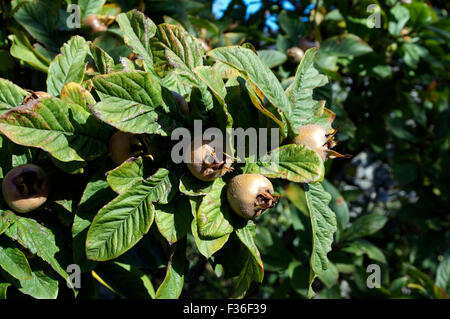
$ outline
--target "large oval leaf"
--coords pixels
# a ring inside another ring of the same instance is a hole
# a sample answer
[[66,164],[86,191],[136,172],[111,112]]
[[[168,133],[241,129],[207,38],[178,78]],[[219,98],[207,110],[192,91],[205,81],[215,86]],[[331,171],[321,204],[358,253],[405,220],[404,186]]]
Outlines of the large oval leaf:
[[108,132],[96,118],[89,113],[82,107],[76,104],[68,103],[56,98],[44,98],[12,109],[0,117],[0,131],[15,143],[22,145],[39,148],[50,153],[53,157],[62,162],[79,161],[92,160],[102,155],[106,150],[106,143],[108,136]]
[[17,279],[22,280],[30,279],[32,276],[31,269],[27,259],[25,255],[9,241],[5,240],[0,240],[0,267],[7,272],[12,276]]
[[179,26],[163,23],[158,25],[156,34],[152,41],[152,50],[154,55],[155,65],[155,69],[160,76],[164,76],[169,73],[174,75],[183,82],[189,85],[198,85],[199,81],[193,70],[195,67],[203,65],[203,61],[201,49],[195,39]]
[[107,181],[109,185],[116,193],[121,194],[125,192],[133,185],[144,180],[144,167],[143,160],[140,156],[139,158],[131,158],[115,169],[107,173]]
[[202,199],[197,211],[197,219],[198,233],[202,238],[209,239],[219,238],[233,232],[233,227],[230,221],[232,214],[226,199],[226,190],[225,188],[226,184],[220,177],[214,181],[213,186],[208,194],[202,197]]
[[325,170],[323,162],[318,153],[307,147],[302,145],[289,144],[277,148],[267,155],[263,156],[260,160],[255,163],[249,163],[247,167],[246,173],[259,173],[271,178],[280,178],[299,183],[311,183],[323,180]]
[[117,197],[99,211],[97,215],[94,219],[87,235],[86,246],[86,255],[89,259],[101,261],[113,259],[119,256],[134,246],[148,231],[154,219],[154,207],[152,202],[156,202],[165,199],[170,191],[171,186],[168,176],[170,172],[161,168],[157,173],[141,183],[135,184],[125,192]]
[[180,295],[182,291],[184,282],[184,276],[186,272],[187,268],[186,249],[186,240],[183,240],[175,245],[174,251],[171,254],[167,268],[166,275],[163,282],[158,289],[156,293],[156,299],[177,299]]
[[16,241],[21,245],[26,248],[34,254],[36,254],[49,264],[53,269],[65,279],[67,280],[69,276],[58,259],[58,256],[61,252],[59,247],[57,246],[55,236],[51,230],[43,226],[31,218],[17,217],[17,220],[9,227],[5,233],[7,236]]
[[0,115],[4,114],[5,112],[14,107],[19,106],[22,102],[25,96],[29,93],[18,86],[7,80],[0,78]]
[[162,89],[157,78],[148,73],[140,71],[126,71],[97,76],[93,80],[94,87],[102,100],[91,108],[95,115],[103,121],[113,126],[122,131],[138,134],[141,133],[168,135],[173,127],[175,126],[173,121],[166,113],[170,110],[163,100],[162,93]]
[[116,19],[124,35],[124,41],[142,60],[145,70],[149,72],[153,70],[153,57],[150,45],[150,39],[155,35],[156,29],[156,25],[142,13],[137,10],[133,10],[127,13],[122,13],[118,15]]
[[265,97],[274,106],[289,118],[292,114],[292,107],[279,81],[275,75],[270,69],[252,50],[238,46],[227,47],[217,48],[208,52],[208,55],[221,62],[231,66],[245,74],[250,83],[247,87],[250,91],[255,91],[252,100],[260,110],[269,116],[283,128],[282,133],[285,131],[281,122],[278,114],[273,114],[262,105],[254,96],[258,96],[260,101],[263,101]]
[[198,206],[200,205],[201,199],[200,197],[191,197],[190,200],[191,206],[191,210],[194,218],[191,224],[191,231],[195,241],[197,247],[200,253],[207,258],[210,258],[213,254],[221,249],[229,239],[230,234],[228,234],[219,238],[211,239],[203,239],[199,236],[197,222],[197,216]]
[[319,73],[314,67],[314,63],[317,53],[317,49],[313,48],[306,51],[305,55],[297,68],[295,77],[293,82],[286,90],[286,94],[293,106],[292,114],[287,119],[291,122],[295,132],[300,126],[313,121],[316,117],[320,117],[324,111],[324,102],[317,101],[313,100],[313,89],[325,85],[328,81],[327,77]]
[[50,63],[47,81],[47,89],[49,94],[55,96],[60,95],[61,91],[65,84],[72,82],[81,83],[83,79],[85,70],[85,59],[88,52],[88,45],[84,38],[77,36],[73,36],[61,49],[61,54],[57,55],[54,60]]
[[170,244],[172,244],[178,241],[188,233],[191,219],[189,202],[186,196],[182,196],[174,199],[167,204],[156,204],[155,219],[159,232],[163,235]]
[[312,237],[313,246],[310,261],[311,272],[310,279],[310,287],[308,295],[312,297],[313,293],[311,286],[315,276],[321,276],[328,268],[329,261],[327,255],[331,251],[331,247],[333,240],[333,236],[337,228],[337,223],[335,213],[327,206],[331,200],[331,195],[326,192],[320,183],[314,183],[316,184],[305,185],[306,189],[305,193],[306,197],[306,202],[309,212],[311,223],[313,239]]
[[34,298],[39,299],[56,299],[58,295],[58,281],[48,274],[42,270],[33,270],[31,279],[24,280],[20,280],[16,287],[20,290],[19,291]]

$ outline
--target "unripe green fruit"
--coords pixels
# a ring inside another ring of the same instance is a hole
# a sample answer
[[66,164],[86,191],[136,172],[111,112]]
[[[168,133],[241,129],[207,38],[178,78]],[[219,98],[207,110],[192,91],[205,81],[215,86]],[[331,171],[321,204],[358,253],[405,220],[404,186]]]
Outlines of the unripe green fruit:
[[11,209],[18,213],[27,213],[36,209],[43,205],[47,200],[49,192],[49,181],[46,173],[39,166],[32,164],[25,164],[14,168],[7,173],[2,183],[2,191],[4,200]]
[[184,159],[187,166],[191,173],[198,179],[202,181],[212,181],[222,176],[230,170],[230,163],[218,158],[213,147],[206,142],[208,141],[202,140],[201,141],[196,149],[196,144],[194,140],[190,145],[191,153],[186,154]]
[[259,174],[242,174],[234,177],[227,185],[227,199],[229,204],[235,213],[246,219],[252,219],[257,217],[264,213],[268,209],[274,207],[278,200],[272,196],[274,192],[272,184],[269,179]]
[[327,131],[322,126],[315,124],[309,124],[302,126],[298,129],[298,135],[293,139],[293,143],[299,145],[303,145],[308,147],[317,152],[321,157],[324,162],[327,157],[327,152],[328,148],[327,141],[328,143]]

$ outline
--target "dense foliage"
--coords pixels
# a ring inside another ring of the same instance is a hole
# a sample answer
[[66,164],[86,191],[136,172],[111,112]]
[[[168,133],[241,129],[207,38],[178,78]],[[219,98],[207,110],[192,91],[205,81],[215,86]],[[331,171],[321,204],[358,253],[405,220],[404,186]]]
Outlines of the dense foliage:
[[[24,214],[12,211],[4,198],[0,198],[0,298],[88,298],[119,296],[134,298],[312,298],[447,298],[450,291],[450,200],[448,167],[450,140],[448,93],[450,28],[447,2],[353,0],[349,1],[261,1],[259,10],[248,16],[245,2],[232,0],[220,18],[214,17],[211,0],[144,1],[64,0],[1,0],[0,59],[0,180],[13,168],[30,162],[44,168],[50,179],[50,199],[37,210]],[[171,132],[178,126],[193,130],[194,121],[200,119],[204,128],[280,128],[282,145],[264,158],[268,161],[233,163],[233,170],[211,182],[199,182],[184,165],[171,162]],[[244,173],[261,173],[270,179],[279,198],[277,206],[250,222],[232,213],[224,191],[232,177]],[[351,154],[352,158],[323,159],[310,148],[292,143],[300,126],[313,123],[321,125],[338,143],[330,155]],[[116,131],[126,132],[136,145],[131,161],[116,161],[109,141]],[[369,288],[370,265],[380,266],[381,282],[378,288]],[[67,22],[74,20],[69,5],[78,3],[82,22],[78,29]],[[81,267],[81,289],[70,277],[73,263]],[[172,90],[188,101],[189,113],[180,110]],[[281,165],[269,165],[276,154]]]

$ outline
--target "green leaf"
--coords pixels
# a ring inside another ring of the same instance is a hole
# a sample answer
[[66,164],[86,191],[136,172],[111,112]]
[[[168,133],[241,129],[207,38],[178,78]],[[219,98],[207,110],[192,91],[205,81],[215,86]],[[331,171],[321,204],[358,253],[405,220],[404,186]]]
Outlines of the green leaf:
[[286,94],[294,107],[292,114],[288,119],[292,124],[296,133],[297,128],[312,121],[316,117],[321,116],[324,111],[324,103],[315,101],[312,98],[314,89],[328,83],[327,77],[319,73],[314,67],[314,63],[317,53],[317,49],[313,48],[306,51],[305,55],[297,68],[295,77],[293,82],[286,90]]
[[129,188],[138,183],[144,181],[144,166],[142,157],[137,158],[132,158],[126,161],[120,166],[113,170],[107,173],[107,181],[109,185],[116,193],[121,194],[126,192]]
[[156,299],[177,299],[180,295],[182,291],[184,282],[184,277],[187,269],[186,248],[186,240],[182,240],[182,241],[176,244],[173,252],[170,257],[165,276],[164,280],[158,289],[156,293]]
[[12,44],[10,50],[10,54],[14,57],[25,62],[34,68],[40,71],[47,73],[50,62],[47,58],[40,54],[30,43],[26,36],[23,32],[14,30],[14,34],[8,36]]
[[329,262],[327,270],[323,272],[319,272],[317,275],[320,280],[329,288],[333,287],[335,285],[339,278],[339,272],[337,268],[333,263]]
[[106,146],[107,134],[99,121],[79,105],[68,103],[56,98],[44,98],[13,109],[0,117],[0,131],[15,143],[26,146],[35,147],[39,148],[50,153],[53,157],[62,162],[93,160],[106,152]]
[[93,77],[93,83],[95,88],[101,99],[102,100],[91,108],[94,114],[103,121],[115,127],[121,131],[138,134],[144,133],[153,134],[159,134],[165,136],[169,134],[174,125],[172,120],[166,113],[170,110],[163,100],[162,89],[157,78],[148,73],[140,71],[126,71],[124,72],[112,73]]
[[62,88],[61,95],[61,100],[71,103],[76,104],[82,107],[88,111],[90,105],[94,105],[96,102],[94,98],[89,91],[84,88],[81,84],[73,82],[69,82]]
[[436,14],[433,9],[433,8],[428,6],[427,3],[419,2],[414,2],[407,5],[406,7],[408,10],[410,15],[410,19],[408,24],[412,29],[417,30],[435,20]]
[[93,59],[95,65],[98,72],[102,74],[106,74],[111,73],[114,69],[115,65],[114,60],[111,56],[102,49],[94,44],[95,43],[89,43],[89,53],[90,55]]
[[55,32],[59,25],[60,13],[60,5],[57,1],[37,0],[32,1],[21,1],[23,2],[14,14],[15,20],[34,38],[40,43],[41,43],[52,53],[56,53],[63,42],[63,33]]
[[[43,226],[31,218],[18,217],[16,221],[8,229],[5,233],[7,236],[16,241],[21,245],[31,251],[31,253],[36,254],[49,264],[52,268],[67,281],[69,277],[65,270],[60,263],[57,257],[60,252],[60,248],[56,244],[55,236],[51,230]],[[41,279],[41,276],[36,273],[37,278],[35,280]]]
[[245,294],[250,287],[252,281],[262,282],[262,274],[260,266],[250,252],[248,251],[247,259],[242,270],[234,284],[233,289],[231,294],[231,298],[244,298]]
[[354,221],[350,227],[345,230],[343,239],[347,241],[353,240],[359,238],[368,236],[373,234],[377,232],[382,228],[383,228],[386,223],[389,219],[387,217],[375,214],[370,214],[359,217]]
[[21,105],[24,98],[29,93],[18,86],[9,81],[5,79],[0,78],[0,115],[4,114],[7,111],[12,108]]
[[203,28],[211,32],[215,35],[219,36],[220,34],[220,30],[218,26],[216,25],[214,21],[211,21],[207,19],[204,19],[189,15],[188,18],[190,23],[201,28]]
[[[312,231],[312,251],[310,259],[311,274],[310,278],[310,291],[312,282],[315,276],[319,276],[328,269],[329,261],[327,255],[331,250],[331,246],[333,241],[333,235],[336,230],[336,217],[333,211],[328,207],[331,197],[327,192],[325,192],[321,184],[317,183],[315,184],[305,185],[306,189],[306,201],[310,216]],[[310,292],[308,296],[312,296]]]
[[155,204],[155,221],[159,231],[168,242],[172,244],[178,241],[188,233],[191,220],[190,209],[190,205],[187,197],[184,196],[175,198],[167,204]]
[[0,300],[3,299],[7,299],[7,297],[6,292],[7,294],[7,288],[12,284],[6,283],[0,283]]
[[306,201],[306,196],[305,191],[301,186],[291,183],[290,183],[286,189],[285,194],[286,192],[286,196],[293,205],[299,210],[303,213],[309,215],[309,210]]
[[280,178],[299,183],[311,183],[321,181],[324,176],[324,166],[319,154],[303,145],[288,144],[280,147],[259,159],[255,165],[250,166],[252,167],[247,173],[252,172],[261,174],[271,178]]
[[101,261],[109,260],[119,256],[133,247],[149,230],[154,218],[154,209],[153,202],[167,202],[167,197],[171,187],[168,175],[169,171],[164,169],[160,169],[152,176],[141,183],[136,184],[131,187],[125,192],[117,197],[99,211],[92,223],[88,232],[86,243],[86,254],[89,259]]
[[251,282],[254,281],[262,283],[264,276],[264,268],[262,260],[259,252],[254,240],[255,234],[255,224],[251,221],[247,221],[245,226],[236,228],[236,234],[240,240],[248,249],[248,253],[249,253],[247,261],[233,288],[232,295],[233,298],[242,298],[250,286]]
[[442,291],[440,291],[439,287],[435,286],[435,285],[432,279],[426,274],[414,266],[409,264],[405,264],[404,267],[407,272],[408,275],[417,282],[418,282],[422,289],[425,290],[424,288],[425,286],[427,291],[426,296],[430,296],[430,295],[438,298],[441,297]]
[[176,79],[179,83],[190,88],[194,87],[198,87],[201,97],[201,101],[207,111],[213,108],[213,101],[212,96],[204,82],[200,80],[193,71],[195,68],[203,65],[203,59],[201,46],[196,39],[186,32],[182,27],[164,23],[158,25],[156,34],[152,41],[152,51],[154,55],[154,63],[155,70],[160,77],[164,77],[171,76]]
[[9,241],[5,240],[0,240],[0,267],[11,275],[15,278],[19,280],[23,280],[30,279],[32,276],[31,268],[25,255]]
[[34,298],[39,299],[56,299],[58,295],[58,281],[52,277],[42,270],[33,270],[31,279],[25,280],[21,280],[16,285],[19,291]]
[[414,43],[403,43],[401,47],[400,46],[401,51],[400,51],[403,55],[404,61],[406,64],[412,68],[416,68],[420,60],[420,58],[425,58],[429,54],[427,49],[426,48]]
[[337,188],[333,186],[330,182],[325,179],[322,183],[322,185],[327,192],[331,194],[332,200],[329,205],[332,210],[336,213],[337,220],[342,228],[346,228],[349,222],[349,210],[348,206],[343,197],[339,192]]
[[[282,135],[284,132],[283,124],[277,116],[279,114],[274,114],[267,110],[262,104],[265,97],[271,104],[284,113],[287,118],[292,117],[292,106],[284,92],[283,88],[273,72],[261,60],[252,50],[238,46],[225,47],[217,48],[208,52],[208,55],[221,62],[231,66],[240,71],[250,82],[247,88],[254,91],[252,100],[257,108],[258,108],[277,123],[282,129]],[[259,101],[255,100],[257,96]]]
[[388,26],[389,33],[393,35],[400,35],[401,32],[404,27],[410,18],[410,14],[407,8],[399,4],[390,9],[390,13],[395,19],[396,22],[392,21],[389,21]]
[[173,74],[185,84],[199,86],[199,80],[192,70],[196,67],[203,65],[202,52],[199,45],[196,40],[183,29],[178,26],[163,23],[158,25],[156,34],[152,41],[152,51],[154,55],[155,64],[154,67],[156,72],[162,77],[168,74]]
[[281,271],[285,270],[288,266],[292,259],[292,254],[288,250],[279,235],[271,231],[271,229],[258,225],[258,231],[255,237],[255,241],[264,261],[264,266],[265,270],[270,271]]
[[233,127],[233,120],[231,115],[228,111],[228,107],[225,98],[226,100],[227,91],[223,81],[219,74],[217,70],[211,67],[207,66],[201,66],[194,69],[195,74],[204,82],[213,93],[216,98],[220,103],[222,107],[222,114],[219,114],[218,119],[222,121],[223,123],[222,127],[230,128]]
[[257,279],[258,282],[262,282],[264,274],[264,268],[262,260],[259,252],[254,240],[255,234],[255,230],[256,226],[252,221],[248,221],[246,225],[243,227],[236,228],[236,233],[238,237],[241,241],[249,250],[255,262],[258,266]]
[[48,93],[53,96],[59,96],[64,85],[70,82],[80,83],[83,81],[85,69],[85,59],[89,49],[87,42],[81,36],[74,36],[66,43],[65,43],[61,49],[61,54],[57,55],[53,61],[51,62],[48,70],[47,87]]
[[341,249],[346,252],[352,253],[358,256],[362,256],[363,254],[367,254],[368,257],[373,260],[378,261],[382,263],[386,263],[386,259],[381,249],[374,245],[368,241],[360,239],[353,241],[349,243],[344,247]]
[[221,249],[229,239],[230,233],[222,237],[214,239],[201,239],[198,233],[197,218],[198,207],[200,206],[201,201],[201,197],[190,197],[191,209],[192,214],[194,218],[191,224],[191,231],[195,241],[197,247],[200,253],[204,256],[209,259],[213,254]]
[[299,36],[303,36],[306,31],[305,23],[299,19],[298,15],[289,12],[284,10],[279,14],[278,18],[281,29],[287,34],[292,42],[298,42]]
[[78,0],[78,5],[80,6],[81,16],[81,20],[92,14],[97,14],[103,6],[105,4],[106,0]]
[[230,222],[232,212],[227,204],[226,195],[226,184],[220,177],[213,182],[213,185],[209,193],[201,198],[201,201],[197,211],[197,223],[199,236],[203,239],[213,239],[222,237],[233,232],[233,227]]
[[77,207],[72,227],[73,249],[74,262],[81,266],[80,267],[82,272],[86,272],[92,269],[97,263],[87,259],[85,249],[87,233],[90,226],[95,216],[96,212],[113,199],[116,195],[110,188],[105,178],[107,167],[101,169],[96,173],[92,177],[88,183],[83,193],[80,201]]
[[302,264],[298,261],[294,261],[289,264],[288,270],[290,287],[295,290],[295,292],[304,297],[307,297],[309,292],[309,271],[307,266]]
[[104,282],[100,282],[114,292],[124,297],[134,299],[149,299],[155,297],[155,293],[151,278],[135,266],[115,261],[110,262],[106,262],[95,268],[95,271],[98,277]]
[[0,234],[4,233],[10,226],[12,224],[17,220],[17,217],[13,212],[9,211],[4,211],[0,209]]
[[277,50],[260,50],[257,52],[259,57],[269,68],[273,68],[286,62],[287,58],[286,54]]
[[442,260],[439,264],[436,273],[436,285],[443,289],[448,293],[446,294],[450,294],[450,251],[447,251],[444,255]]
[[116,20],[122,30],[124,37],[124,42],[133,49],[133,52],[137,54],[139,59],[142,59],[145,71],[153,72],[153,57],[150,43],[156,32],[156,26],[151,19],[147,18],[143,13],[137,10],[133,10],[126,13],[122,13],[117,16]]
[[208,194],[211,190],[213,186],[213,183],[201,181],[195,178],[190,175],[184,175],[180,180],[179,190],[184,194],[190,196],[202,196]]
[[327,39],[320,44],[319,56],[325,55],[323,56],[349,57],[355,57],[363,55],[372,52],[373,50],[370,46],[357,36],[349,33],[345,33],[340,35],[334,36]]

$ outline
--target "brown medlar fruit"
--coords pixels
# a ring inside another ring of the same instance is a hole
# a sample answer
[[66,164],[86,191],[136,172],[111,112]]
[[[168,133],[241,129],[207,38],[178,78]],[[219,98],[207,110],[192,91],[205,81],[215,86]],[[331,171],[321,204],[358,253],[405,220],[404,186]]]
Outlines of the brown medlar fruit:
[[3,197],[9,207],[17,213],[26,213],[35,210],[44,204],[47,200],[49,193],[49,180],[47,174],[39,166],[32,164],[24,164],[16,167],[9,171],[3,180],[2,185],[2,189]]
[[269,179],[259,174],[242,174],[234,177],[227,185],[227,199],[229,204],[235,213],[246,219],[252,219],[257,217],[264,213],[267,210],[275,206],[278,200],[274,195],[273,197],[274,190],[272,184]]

